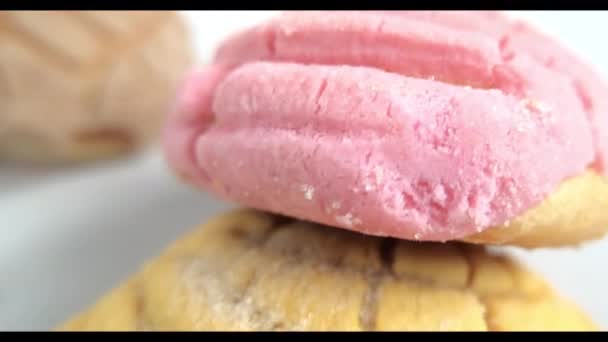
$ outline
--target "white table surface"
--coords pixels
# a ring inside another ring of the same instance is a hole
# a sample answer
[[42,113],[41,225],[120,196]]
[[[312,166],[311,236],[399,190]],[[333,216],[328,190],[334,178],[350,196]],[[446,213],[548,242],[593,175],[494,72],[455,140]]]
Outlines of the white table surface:
[[[154,149],[142,154],[110,162],[67,168],[48,168],[28,169],[14,165],[0,164],[0,330],[44,330],[51,329],[77,311],[82,309],[137,269],[147,259],[157,254],[173,240],[216,213],[231,206],[197,190],[181,185],[168,171],[158,150]],[[608,238],[576,249],[539,250],[533,251],[509,249],[536,271],[547,276],[556,288],[585,308],[602,327],[608,327],[608,277],[605,264],[608,257]],[[566,44],[575,49],[603,73],[608,69],[608,48],[598,40],[608,29],[608,12],[565,12],[523,12],[513,13],[536,23],[543,29],[556,35]],[[272,11],[194,11],[184,13],[191,24],[201,61],[207,61],[215,44],[229,33],[272,15]]]

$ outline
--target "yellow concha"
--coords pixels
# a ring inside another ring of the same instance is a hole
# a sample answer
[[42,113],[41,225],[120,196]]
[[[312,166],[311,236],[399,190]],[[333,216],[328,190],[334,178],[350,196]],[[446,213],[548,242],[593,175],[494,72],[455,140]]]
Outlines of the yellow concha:
[[457,243],[418,243],[379,238],[272,215],[249,209],[241,209],[218,216],[171,245],[161,255],[147,263],[140,272],[61,326],[59,330],[138,330],[257,331],[280,330],[317,331],[397,330],[404,331],[567,330],[593,330],[598,329],[584,311],[553,290],[546,282],[505,255],[497,255],[480,246]]
[[13,159],[37,161],[76,160],[111,157],[147,145],[157,138],[177,85],[186,70],[193,61],[194,51],[188,29],[179,13],[170,11],[108,11],[104,12],[86,11],[55,12],[51,11],[5,11],[0,14],[0,138],[0,159]]

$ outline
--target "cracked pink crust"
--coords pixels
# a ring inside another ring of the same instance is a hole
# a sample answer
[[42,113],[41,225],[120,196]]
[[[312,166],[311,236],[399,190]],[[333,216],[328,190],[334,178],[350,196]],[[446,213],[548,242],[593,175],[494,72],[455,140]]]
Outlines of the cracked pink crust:
[[603,166],[602,127],[592,93],[601,89],[594,75],[572,57],[566,57],[557,45],[522,25],[511,24],[496,13],[371,12],[291,13],[229,38],[218,50],[214,65],[193,74],[180,94],[180,100],[165,129],[165,146],[169,163],[200,187],[239,204],[366,233],[408,239],[443,241],[458,239],[510,220],[539,203],[566,178],[582,173],[589,165]]

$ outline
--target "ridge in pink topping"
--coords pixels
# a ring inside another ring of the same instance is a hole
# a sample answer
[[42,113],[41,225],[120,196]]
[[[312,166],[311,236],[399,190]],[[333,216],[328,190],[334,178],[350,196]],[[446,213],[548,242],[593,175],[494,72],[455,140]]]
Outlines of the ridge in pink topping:
[[195,181],[201,179],[204,183],[208,178],[193,161],[195,157],[192,142],[212,124],[214,117],[212,110],[213,92],[228,72],[224,67],[217,65],[192,72],[184,81],[182,87],[178,92],[178,97],[163,129],[164,153],[170,166],[182,176]]
[[[541,53],[519,47],[513,53],[504,39],[505,23],[495,19],[492,13],[423,15],[344,12],[333,14],[292,14],[231,37],[218,51],[216,65],[192,76],[182,94],[185,100],[177,109],[193,114],[171,114],[165,136],[166,151],[170,164],[203,188],[238,204],[366,233],[408,239],[443,241],[461,238],[508,221],[542,201],[564,179],[579,174],[593,162],[595,153],[592,137],[592,114],[572,85],[572,75],[542,63]],[[490,27],[485,33],[472,30],[473,19]]]

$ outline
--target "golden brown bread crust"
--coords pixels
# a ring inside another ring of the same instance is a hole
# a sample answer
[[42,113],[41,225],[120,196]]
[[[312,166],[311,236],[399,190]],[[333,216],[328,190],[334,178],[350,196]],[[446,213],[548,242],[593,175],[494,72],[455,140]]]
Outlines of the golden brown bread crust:
[[58,330],[284,330],[316,331],[333,330],[468,330],[596,330],[596,326],[576,305],[561,297],[547,283],[506,256],[494,255],[481,246],[451,243],[445,244],[407,242],[368,236],[244,209],[218,216],[173,244],[160,256],[151,261],[139,272],[87,310],[74,317]]
[[0,46],[0,159],[13,159],[31,161],[77,161],[113,157],[147,145],[157,139],[174,93],[183,74],[193,61],[194,51],[186,25],[182,17],[175,11],[72,11],[68,12],[52,11],[41,12],[19,11],[0,12],[0,38],[4,41]]
[[555,192],[537,206],[507,224],[489,229],[481,233],[468,237],[462,240],[471,243],[501,245],[512,245],[529,248],[546,247],[557,247],[577,245],[604,237],[608,231],[608,181],[602,176],[593,171],[586,171],[581,175],[565,180]]

